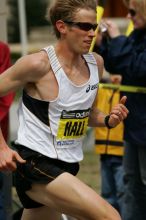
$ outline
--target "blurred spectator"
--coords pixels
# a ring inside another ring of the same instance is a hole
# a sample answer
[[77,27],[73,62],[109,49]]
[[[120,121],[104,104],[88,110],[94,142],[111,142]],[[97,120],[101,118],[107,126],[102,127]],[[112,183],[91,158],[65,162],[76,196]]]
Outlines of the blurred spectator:
[[[125,3],[128,8],[128,18],[132,20],[134,27],[134,29],[131,34],[127,37],[123,35],[120,35],[120,32],[118,28],[114,23],[109,20],[104,21],[106,25],[107,31],[101,36],[99,36],[103,39],[99,41],[98,44],[102,41],[98,49],[99,54],[103,55],[106,71],[114,73],[118,73],[122,75],[122,84],[126,85],[146,87],[146,0],[129,0],[125,1]],[[130,111],[130,113],[125,121],[125,127],[124,134],[125,144],[124,167],[125,174],[124,176],[125,190],[123,216],[123,220],[146,220],[146,158],[146,133],[145,135],[146,127],[146,94],[140,93],[127,92],[126,94],[128,98],[126,106]]]
[[[9,131],[9,108],[13,100],[14,96],[12,93],[8,95],[3,97],[0,97],[0,122],[3,134],[6,141],[8,141]],[[0,42],[0,73],[1,73],[9,67],[10,67],[10,52],[8,47],[6,43]],[[3,204],[4,206],[3,195],[4,197],[3,192],[3,175],[4,174],[0,173],[0,220],[5,220],[6,218],[5,210],[4,209]]]
[[[105,127],[99,127],[95,128],[95,140],[96,154],[100,154],[101,168],[101,194],[103,198],[104,198],[121,213],[122,208],[123,204],[124,184],[123,183],[123,164],[122,162],[124,150],[123,143],[123,122],[116,127],[117,128],[109,129]],[[120,97],[120,91],[104,88],[100,88],[98,93],[97,108],[107,113],[108,115],[110,112],[112,107],[119,103]],[[110,79],[111,77],[110,83],[119,84],[121,81],[121,76],[119,75],[111,75]]]

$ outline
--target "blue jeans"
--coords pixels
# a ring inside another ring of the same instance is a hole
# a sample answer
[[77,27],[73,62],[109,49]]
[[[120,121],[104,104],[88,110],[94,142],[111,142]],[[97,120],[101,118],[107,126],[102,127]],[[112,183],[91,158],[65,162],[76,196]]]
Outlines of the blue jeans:
[[122,212],[122,219],[125,220],[146,220],[146,146],[140,146],[136,144],[131,144],[127,142],[125,144],[125,153],[123,163],[124,161],[124,169],[125,173],[124,178],[125,187],[124,202],[124,206]]
[[101,193],[102,197],[106,200],[114,207],[120,212],[121,212],[123,204],[123,195],[124,191],[123,176],[123,170],[122,159],[121,162],[113,162],[109,156],[108,158],[101,160]]
[[6,215],[4,207],[4,197],[2,188],[3,186],[3,176],[1,172],[0,173],[0,220],[5,220],[6,219]]

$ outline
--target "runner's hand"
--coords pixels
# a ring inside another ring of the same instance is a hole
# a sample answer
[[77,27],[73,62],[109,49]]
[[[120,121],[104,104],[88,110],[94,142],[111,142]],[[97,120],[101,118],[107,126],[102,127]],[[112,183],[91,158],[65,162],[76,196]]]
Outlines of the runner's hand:
[[17,162],[20,163],[25,163],[26,161],[21,158],[19,154],[15,151],[8,147],[4,147],[6,148],[0,150],[0,171],[12,171],[16,170],[17,166],[16,164]]
[[118,104],[112,108],[111,113],[110,111],[110,115],[109,122],[108,122],[111,127],[115,127],[122,121],[126,118],[129,112],[125,105],[127,98],[126,96],[123,96],[120,101],[119,104]]

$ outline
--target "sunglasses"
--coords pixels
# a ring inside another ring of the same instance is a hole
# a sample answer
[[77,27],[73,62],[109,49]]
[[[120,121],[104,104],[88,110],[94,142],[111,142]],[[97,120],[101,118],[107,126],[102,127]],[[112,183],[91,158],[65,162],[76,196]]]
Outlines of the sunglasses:
[[75,22],[69,21],[65,21],[63,22],[69,25],[76,26],[80,29],[86,31],[90,31],[91,29],[95,31],[98,25],[99,24],[93,24],[86,22]]
[[128,12],[129,15],[130,13],[131,17],[134,17],[136,15],[136,11],[133,9],[129,9]]

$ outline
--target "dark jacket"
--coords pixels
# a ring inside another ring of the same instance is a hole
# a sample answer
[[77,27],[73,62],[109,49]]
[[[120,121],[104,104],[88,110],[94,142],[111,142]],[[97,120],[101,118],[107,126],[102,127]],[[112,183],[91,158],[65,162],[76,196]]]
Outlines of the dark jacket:
[[[105,67],[107,71],[113,74],[121,74],[123,78],[122,84],[127,85],[139,86],[146,87],[146,29],[144,30],[134,30],[129,37],[123,36],[122,35],[113,39],[104,39],[100,48],[98,48],[98,53],[102,55],[105,63]],[[138,93],[124,93],[128,97],[126,105],[130,112],[129,113],[128,117],[125,121],[125,132],[124,136],[125,140],[129,141],[129,142],[142,145],[146,145],[146,94]]]

